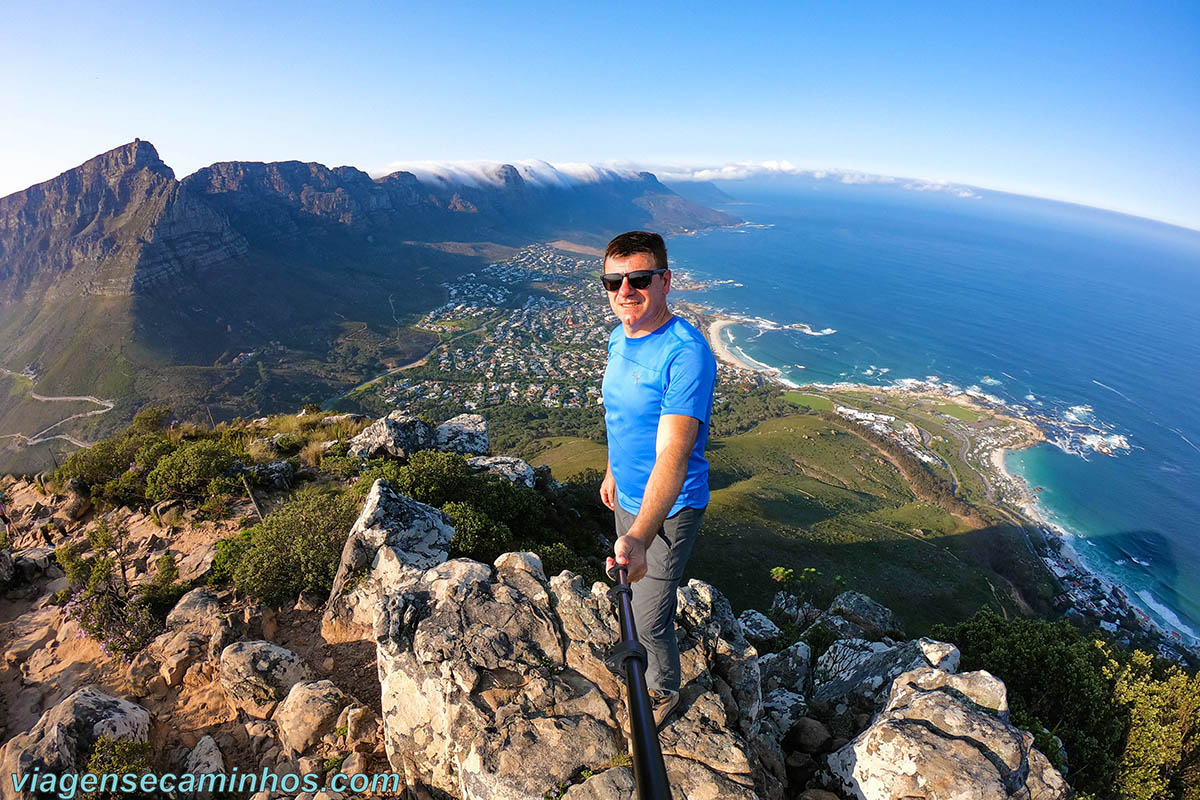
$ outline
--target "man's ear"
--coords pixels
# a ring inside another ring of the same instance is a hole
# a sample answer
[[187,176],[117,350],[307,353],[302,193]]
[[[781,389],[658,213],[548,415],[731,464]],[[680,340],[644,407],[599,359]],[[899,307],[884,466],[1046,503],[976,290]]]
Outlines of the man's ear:
[[671,289],[671,281],[672,271],[668,268],[666,272],[662,275],[664,282],[664,295],[669,293]]

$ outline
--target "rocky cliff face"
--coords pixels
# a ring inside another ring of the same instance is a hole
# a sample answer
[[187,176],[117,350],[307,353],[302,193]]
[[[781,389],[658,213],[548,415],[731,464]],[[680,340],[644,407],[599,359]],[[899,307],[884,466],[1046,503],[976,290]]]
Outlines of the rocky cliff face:
[[498,165],[481,183],[428,178],[424,182],[408,171],[374,179],[358,169],[297,162],[224,162],[205,167],[179,182],[148,141],[134,140],[30,189],[0,199],[0,304],[25,298],[46,299],[92,295],[117,296],[144,293],[221,266],[255,268],[247,250],[257,245],[268,257],[281,245],[320,256],[323,265],[350,243],[377,246],[406,241],[493,241],[511,244],[580,234],[600,237],[639,226],[669,231],[734,223],[736,219],[683,199],[648,173],[551,184],[530,182],[512,165]]
[[27,294],[44,294],[49,298],[84,295],[127,295],[171,280],[176,276],[233,261],[245,252],[245,242],[223,215],[182,188],[149,142],[136,141],[101,155],[53,179],[0,199],[0,301],[18,299]]

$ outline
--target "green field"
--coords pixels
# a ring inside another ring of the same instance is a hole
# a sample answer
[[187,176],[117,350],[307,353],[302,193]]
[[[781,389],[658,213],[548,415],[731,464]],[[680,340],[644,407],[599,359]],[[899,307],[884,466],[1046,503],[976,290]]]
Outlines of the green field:
[[965,422],[976,422],[983,416],[978,412],[964,407],[954,403],[938,403],[936,406],[938,411]]
[[607,465],[607,448],[603,445],[589,440],[571,437],[549,437],[538,441],[538,447],[546,447],[530,463],[534,465],[549,465],[556,480],[563,481],[588,469],[605,470]]
[[[827,576],[842,575],[848,588],[862,591],[895,610],[912,634],[925,633],[933,623],[960,620],[988,602],[1016,612],[1008,587],[1016,583],[1024,597],[1036,604],[1050,592],[1037,562],[1023,546],[1018,530],[1000,525],[977,531],[940,508],[915,500],[898,471],[860,438],[814,415],[801,414],[764,421],[746,433],[709,441],[712,496],[700,536],[687,569],[687,576],[707,579],[727,594],[737,611],[750,607],[766,610],[778,585],[769,577],[771,567],[816,568]],[[604,469],[606,448],[594,442],[570,436],[541,440],[547,447],[531,463],[550,465],[559,481],[588,467]]]
[[790,403],[799,407],[805,407],[820,411],[832,411],[834,406],[832,402],[826,397],[793,391],[785,391],[784,396],[785,400]]

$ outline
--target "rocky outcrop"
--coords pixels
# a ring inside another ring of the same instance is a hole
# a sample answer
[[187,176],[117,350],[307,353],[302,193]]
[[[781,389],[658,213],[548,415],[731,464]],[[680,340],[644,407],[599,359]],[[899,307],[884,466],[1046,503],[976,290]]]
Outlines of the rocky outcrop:
[[378,419],[351,440],[348,455],[361,458],[368,458],[386,454],[399,458],[407,458],[417,451],[431,449],[435,443],[434,431],[428,424],[416,417],[396,411],[385,417]]
[[892,686],[885,709],[862,734],[829,758],[829,767],[849,796],[863,800],[894,800],[916,797],[938,800],[965,798],[1020,798],[1024,800],[1058,800],[1068,794],[1064,779],[1033,746],[1033,735],[1015,728],[1009,721],[1004,683],[983,671],[957,675],[925,666],[900,675]]
[[749,641],[757,646],[766,643],[772,642],[780,638],[783,634],[781,629],[765,615],[755,609],[747,609],[738,616],[738,620],[742,627],[745,636]]
[[[383,700],[383,728],[389,760],[412,781],[464,798],[534,798],[586,768],[600,767],[626,748],[617,718],[622,712],[622,684],[598,660],[618,638],[611,603],[600,584],[589,591],[568,571],[548,582],[535,555],[506,553],[492,567],[465,559],[451,560],[429,570],[404,593],[387,592],[375,627]],[[670,773],[688,797],[780,797],[781,779],[770,774],[760,751],[769,753],[770,741],[763,741],[756,658],[723,597],[708,585],[693,581],[679,593],[684,626],[685,684],[681,712],[660,734]],[[596,787],[623,785],[618,769],[595,776]]]
[[446,452],[454,452],[469,456],[476,455],[486,455],[490,447],[487,420],[479,414],[461,414],[439,425],[435,432],[435,442],[437,449]]
[[220,659],[220,681],[226,697],[235,710],[241,710],[253,718],[267,719],[296,683],[309,678],[309,671],[299,656],[291,651],[267,641],[253,641],[232,643],[222,651]]
[[292,686],[286,698],[276,710],[272,718],[278,727],[284,748],[297,755],[307,752],[320,741],[321,737],[335,729],[339,717],[353,701],[329,680],[301,681]]
[[930,639],[923,639],[893,644],[851,638],[835,641],[818,660],[813,671],[813,689],[808,703],[829,719],[835,730],[844,736],[852,733],[852,717],[859,713],[874,714],[884,705],[891,682],[900,674],[919,667],[930,667],[952,672],[957,669],[960,657],[957,647]]
[[522,459],[510,456],[476,456],[468,459],[469,466],[478,471],[485,472],[502,477],[515,484],[529,488],[533,488],[536,480],[535,472],[531,466]]
[[36,770],[61,774],[84,772],[97,741],[103,736],[122,741],[148,741],[150,716],[146,709],[136,704],[106,694],[92,687],[85,687],[75,692],[42,715],[34,727],[26,733],[15,736],[0,751],[0,773],[4,774],[0,786],[0,797],[4,800],[32,800],[36,795],[32,790],[15,790],[12,775],[19,781]]
[[851,591],[846,591],[837,596],[829,607],[829,613],[837,615],[859,626],[874,637],[901,632],[903,626],[893,612],[862,593]]
[[424,571],[446,560],[454,531],[448,517],[441,511],[396,493],[383,480],[377,480],[373,485],[344,546],[339,566],[322,621],[322,635],[330,643],[370,639],[377,611],[376,607],[385,593],[401,593],[416,582]]

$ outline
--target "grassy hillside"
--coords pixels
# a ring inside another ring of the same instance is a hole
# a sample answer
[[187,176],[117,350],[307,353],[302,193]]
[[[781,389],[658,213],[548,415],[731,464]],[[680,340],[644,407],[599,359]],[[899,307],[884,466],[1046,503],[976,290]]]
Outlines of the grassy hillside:
[[[1023,546],[1018,529],[996,524],[979,530],[932,504],[916,501],[897,469],[863,440],[835,424],[812,414],[798,414],[764,421],[747,432],[709,442],[712,498],[698,543],[688,566],[688,575],[710,581],[727,593],[737,610],[754,607],[765,610],[778,586],[770,577],[771,567],[816,568],[830,578],[840,574],[848,587],[863,591],[896,611],[911,632],[922,633],[935,623],[963,619],[987,603],[1018,611],[1011,587],[1015,585],[1027,603],[1043,602],[1050,590],[1041,577],[1041,567]],[[549,464],[559,480],[588,467],[604,468],[605,448],[589,440],[558,437],[534,461]]]

